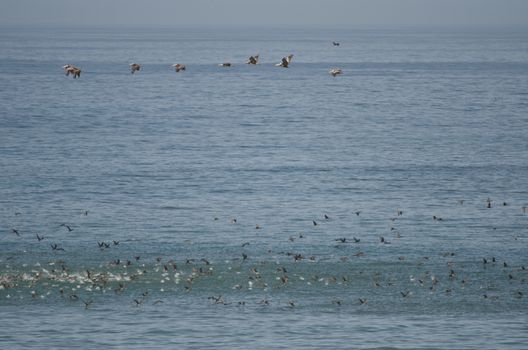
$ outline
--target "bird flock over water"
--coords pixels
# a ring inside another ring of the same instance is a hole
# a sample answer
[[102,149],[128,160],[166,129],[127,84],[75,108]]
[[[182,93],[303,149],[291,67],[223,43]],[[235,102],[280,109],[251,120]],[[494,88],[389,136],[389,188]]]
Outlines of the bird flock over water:
[[[114,239],[93,242],[86,252],[97,264],[80,265],[66,260],[75,258],[68,254],[67,242],[57,242],[57,236],[68,235],[73,236],[82,229],[81,224],[61,223],[56,226],[57,233],[53,239],[41,233],[29,232],[16,226],[4,232],[20,243],[48,245],[51,253],[51,259],[31,265],[16,266],[16,256],[3,255],[0,277],[0,299],[24,299],[35,300],[60,299],[70,303],[78,303],[86,309],[94,307],[98,298],[115,296],[126,298],[131,307],[164,304],[167,296],[197,293],[212,304],[245,306],[252,304],[261,307],[276,304],[283,308],[296,308],[303,304],[294,298],[295,294],[308,288],[330,289],[340,291],[339,297],[330,298],[327,303],[334,307],[342,307],[348,304],[367,308],[381,291],[388,297],[403,300],[411,299],[431,302],[436,298],[454,298],[457,294],[491,302],[523,300],[528,276],[525,265],[491,254],[472,259],[460,257],[456,249],[445,251],[427,250],[427,256],[411,256],[399,255],[392,261],[380,262],[379,248],[416,244],[400,232],[397,223],[405,218],[406,211],[397,208],[388,219],[390,230],[375,237],[355,234],[330,239],[326,244],[330,252],[322,253],[317,249],[310,254],[310,245],[303,245],[310,235],[315,235],[336,219],[332,214],[324,214],[317,218],[306,218],[304,228],[309,234],[302,232],[285,238],[283,244],[271,246],[261,254],[251,249],[264,245],[260,235],[266,225],[254,223],[255,239],[238,243],[238,254],[217,258],[197,255],[177,258],[164,255],[153,256],[143,251],[119,250],[124,246],[131,245],[131,241]],[[213,221],[233,226],[242,225],[237,217],[225,218],[213,217]],[[433,214],[428,220],[438,226],[450,220]],[[481,204],[485,211],[495,209],[494,202],[490,198]],[[367,215],[364,210],[356,210],[351,217],[358,220]],[[370,263],[380,263],[379,269],[362,270]],[[276,301],[275,295],[287,294],[287,300]],[[519,244],[523,244],[524,236],[513,237]],[[527,206],[523,206],[520,213],[527,215]],[[82,210],[80,216],[89,216],[88,210]],[[508,207],[509,203],[501,202],[497,206]],[[464,201],[460,200],[457,205],[464,207]],[[192,245],[191,240],[181,243]]]
[[[68,64],[63,66],[64,71],[66,76],[72,75],[73,79],[79,78],[81,74],[81,69],[70,64]],[[279,63],[275,64],[276,67],[288,68],[292,61],[294,54],[289,54],[281,59]],[[249,57],[246,64],[253,65],[259,65],[259,54],[257,54]],[[140,71],[142,67],[139,63],[130,63],[129,66],[131,74],[133,74]],[[176,73],[181,72],[186,70],[186,65],[181,63],[176,63],[171,65],[175,70]],[[328,72],[331,76],[335,77],[342,74],[342,69],[338,68],[333,68]],[[234,65],[230,62],[225,62],[218,64],[219,67],[223,67],[228,68]],[[333,45],[339,47],[340,43],[334,41]]]

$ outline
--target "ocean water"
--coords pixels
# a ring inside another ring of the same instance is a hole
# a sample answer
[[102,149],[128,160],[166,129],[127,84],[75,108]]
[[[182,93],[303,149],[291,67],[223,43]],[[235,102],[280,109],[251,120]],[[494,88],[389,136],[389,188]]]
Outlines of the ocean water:
[[[526,349],[528,345],[528,208],[528,96],[528,32],[520,30],[351,29],[347,30],[195,29],[171,28],[146,29],[1,27],[0,32],[0,341],[1,349],[121,348],[126,349],[292,349],[350,348],[367,349]],[[79,80],[63,74],[65,63],[82,68]],[[290,53],[295,55],[288,69],[273,66]],[[260,65],[245,65],[248,56],[260,54]],[[128,63],[142,63],[141,71],[130,75]],[[172,63],[185,63],[188,70],[175,74]],[[327,72],[340,67],[344,73],[334,78]],[[232,62],[230,69],[216,66],[221,62]]]

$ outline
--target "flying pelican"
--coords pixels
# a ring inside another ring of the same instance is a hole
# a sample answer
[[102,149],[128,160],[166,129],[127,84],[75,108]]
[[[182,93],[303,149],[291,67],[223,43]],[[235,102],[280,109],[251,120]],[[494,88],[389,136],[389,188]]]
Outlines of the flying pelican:
[[64,66],[63,67],[64,71],[66,75],[67,76],[71,74],[72,74],[74,79],[78,77],[80,77],[81,71],[80,69],[72,65],[68,64]]
[[224,67],[231,67],[232,65],[231,63],[227,62],[223,63],[222,63],[217,66]]
[[254,56],[250,56],[247,62],[245,63],[250,64],[256,65],[257,64],[258,64],[259,59],[259,55],[258,54]]
[[338,68],[334,68],[329,71],[329,72],[333,77],[337,77],[335,76],[342,74],[342,70]]
[[130,66],[130,70],[133,75],[135,72],[140,70],[141,68],[142,67],[138,64],[136,63],[132,63],[128,66]]
[[293,57],[293,55],[291,54],[286,57],[283,57],[281,62],[275,65],[276,66],[281,67],[288,68],[289,65]]
[[173,64],[172,67],[174,67],[176,72],[179,72],[183,70],[186,70],[186,66],[182,64],[178,64],[180,63],[176,64]]

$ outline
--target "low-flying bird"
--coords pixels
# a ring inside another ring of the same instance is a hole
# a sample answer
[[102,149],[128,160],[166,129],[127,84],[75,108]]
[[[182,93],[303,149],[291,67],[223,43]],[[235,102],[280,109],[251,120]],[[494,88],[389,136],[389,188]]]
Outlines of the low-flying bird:
[[334,68],[330,70],[329,73],[330,74],[334,77],[336,77],[338,75],[342,74],[342,70],[338,68]]
[[286,57],[283,57],[280,63],[276,64],[275,66],[281,67],[288,68],[290,63],[291,63],[293,56],[293,54],[291,54]]
[[247,62],[245,63],[250,64],[256,65],[257,64],[258,64],[259,59],[259,55],[258,54],[254,56],[250,56]]
[[68,64],[63,66],[64,71],[66,75],[67,76],[71,74],[73,74],[72,75],[74,79],[78,77],[80,77],[81,71],[80,69],[72,65]]
[[133,74],[137,71],[140,71],[141,67],[140,64],[134,63],[132,63],[129,65],[130,67],[131,74]]
[[182,64],[176,63],[178,64],[173,64],[172,67],[174,67],[176,72],[178,72],[186,70],[186,66]]
[[62,223],[64,224],[59,225],[62,227],[66,227],[68,230],[68,232],[74,231],[73,230],[69,225]]
[[58,244],[51,244],[51,246],[52,250],[57,251],[65,251],[64,248],[58,246]]
[[93,302],[93,300],[85,301],[84,299],[83,302],[85,305],[85,309],[89,309],[91,305]]

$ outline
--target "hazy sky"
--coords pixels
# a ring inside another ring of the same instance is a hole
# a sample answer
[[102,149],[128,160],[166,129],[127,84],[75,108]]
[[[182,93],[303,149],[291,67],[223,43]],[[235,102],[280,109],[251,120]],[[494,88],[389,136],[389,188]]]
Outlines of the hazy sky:
[[281,0],[108,0],[0,0],[0,24],[37,24],[56,25],[69,24],[92,25],[140,25],[144,26],[163,25],[198,26],[204,25],[239,26],[247,25],[268,26],[353,26],[366,25],[377,26],[408,25],[459,26],[528,26],[528,0]]

